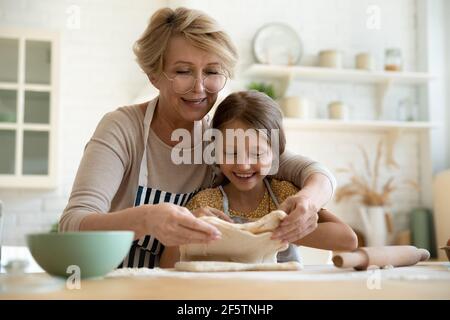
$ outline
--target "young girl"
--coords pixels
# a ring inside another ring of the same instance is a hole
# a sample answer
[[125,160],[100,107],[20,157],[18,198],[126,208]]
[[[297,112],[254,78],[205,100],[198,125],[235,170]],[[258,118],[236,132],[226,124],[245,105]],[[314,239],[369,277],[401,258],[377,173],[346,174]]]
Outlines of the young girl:
[[[282,115],[278,106],[271,98],[262,93],[254,91],[245,91],[231,94],[218,106],[212,121],[212,127],[221,131],[223,138],[222,149],[222,157],[218,156],[219,162],[218,166],[225,179],[219,187],[206,189],[195,195],[185,206],[197,216],[214,214],[226,220],[241,223],[256,220],[277,209],[278,205],[290,196],[294,195],[300,190],[290,182],[276,180],[267,175],[276,157],[283,153],[285,146],[285,137],[282,125]],[[279,262],[300,260],[295,249],[295,245],[299,245],[330,250],[354,250],[357,245],[357,237],[351,228],[325,209],[321,209],[318,214],[319,218],[317,228],[313,232],[301,239],[289,245],[287,250],[279,253],[277,257]],[[161,259],[161,267],[172,267],[179,259],[178,247],[166,247]],[[242,130],[241,134],[250,128],[258,132],[265,132],[264,139],[253,139],[241,140],[226,134],[227,130],[239,135],[237,130]],[[271,135],[273,130],[278,130],[278,135]],[[274,136],[278,137],[277,141],[270,141]],[[279,148],[273,148],[276,142]]]

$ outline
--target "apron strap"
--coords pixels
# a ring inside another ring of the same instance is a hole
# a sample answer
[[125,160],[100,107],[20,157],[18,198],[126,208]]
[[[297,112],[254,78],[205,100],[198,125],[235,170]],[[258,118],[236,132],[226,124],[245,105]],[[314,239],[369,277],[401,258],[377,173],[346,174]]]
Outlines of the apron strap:
[[157,99],[150,101],[147,106],[145,114],[143,123],[144,127],[144,147],[143,154],[140,166],[139,177],[139,183],[138,185],[142,186],[146,186],[148,183],[148,179],[147,156],[147,145],[150,129],[151,122],[153,117],[154,111],[158,102],[157,97]]
[[222,186],[223,185],[219,185],[219,190],[221,191],[223,198],[223,210],[225,214],[229,215],[229,201],[227,196]]
[[272,200],[277,207],[279,207],[279,203],[277,198],[274,193],[269,182],[267,178],[264,178],[264,182],[269,193],[272,199]]
[[[279,204],[278,200],[273,191],[269,182],[267,178],[264,178],[263,180],[266,187],[272,200],[277,207],[279,206]],[[221,191],[223,198],[223,210],[225,214],[229,215],[229,201],[227,196],[222,186],[220,184],[219,189]]]
[[[143,123],[144,129],[144,149],[142,158],[140,166],[139,177],[139,186],[146,186],[148,183],[148,176],[147,147],[148,141],[151,124],[154,113],[159,100],[159,96],[149,102],[147,106],[145,114]],[[194,122],[194,135],[199,135],[200,140],[202,137],[203,124],[203,120]],[[201,159],[195,159],[193,160],[201,161]]]

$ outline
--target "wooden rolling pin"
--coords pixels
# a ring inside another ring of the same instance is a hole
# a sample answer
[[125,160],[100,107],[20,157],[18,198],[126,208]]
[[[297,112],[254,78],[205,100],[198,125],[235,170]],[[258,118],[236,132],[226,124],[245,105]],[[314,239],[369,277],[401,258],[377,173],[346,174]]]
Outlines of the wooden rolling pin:
[[348,268],[352,267],[356,270],[367,270],[368,267],[375,266],[382,268],[388,266],[392,266],[397,267],[414,265],[419,262],[429,260],[430,254],[427,250],[405,245],[406,246],[392,246],[370,247],[361,247],[352,252],[345,252],[335,255],[332,260],[335,266],[341,268]]

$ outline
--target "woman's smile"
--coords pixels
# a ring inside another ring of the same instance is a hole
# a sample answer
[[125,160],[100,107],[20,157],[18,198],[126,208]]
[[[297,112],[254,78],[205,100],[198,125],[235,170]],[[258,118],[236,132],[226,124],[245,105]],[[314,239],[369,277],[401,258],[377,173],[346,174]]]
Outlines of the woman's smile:
[[185,105],[189,106],[187,107],[198,108],[203,108],[208,106],[207,99],[207,97],[203,97],[205,98],[189,99],[185,98],[181,98],[181,99]]

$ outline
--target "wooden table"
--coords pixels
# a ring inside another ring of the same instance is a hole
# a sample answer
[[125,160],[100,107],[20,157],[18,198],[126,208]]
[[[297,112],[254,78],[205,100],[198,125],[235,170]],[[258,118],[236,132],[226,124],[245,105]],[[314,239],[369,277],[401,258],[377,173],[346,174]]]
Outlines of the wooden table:
[[277,272],[188,273],[182,273],[171,270],[142,270],[144,274],[129,276],[117,276],[98,279],[82,280],[80,289],[68,289],[64,280],[59,280],[53,290],[43,287],[28,285],[38,281],[56,281],[45,273],[38,273],[22,275],[17,286],[11,285],[11,275],[0,274],[0,300],[5,299],[197,299],[353,299],[450,299],[450,262],[427,262],[412,267],[356,272],[350,269],[338,269],[331,265],[307,266],[301,271]]

